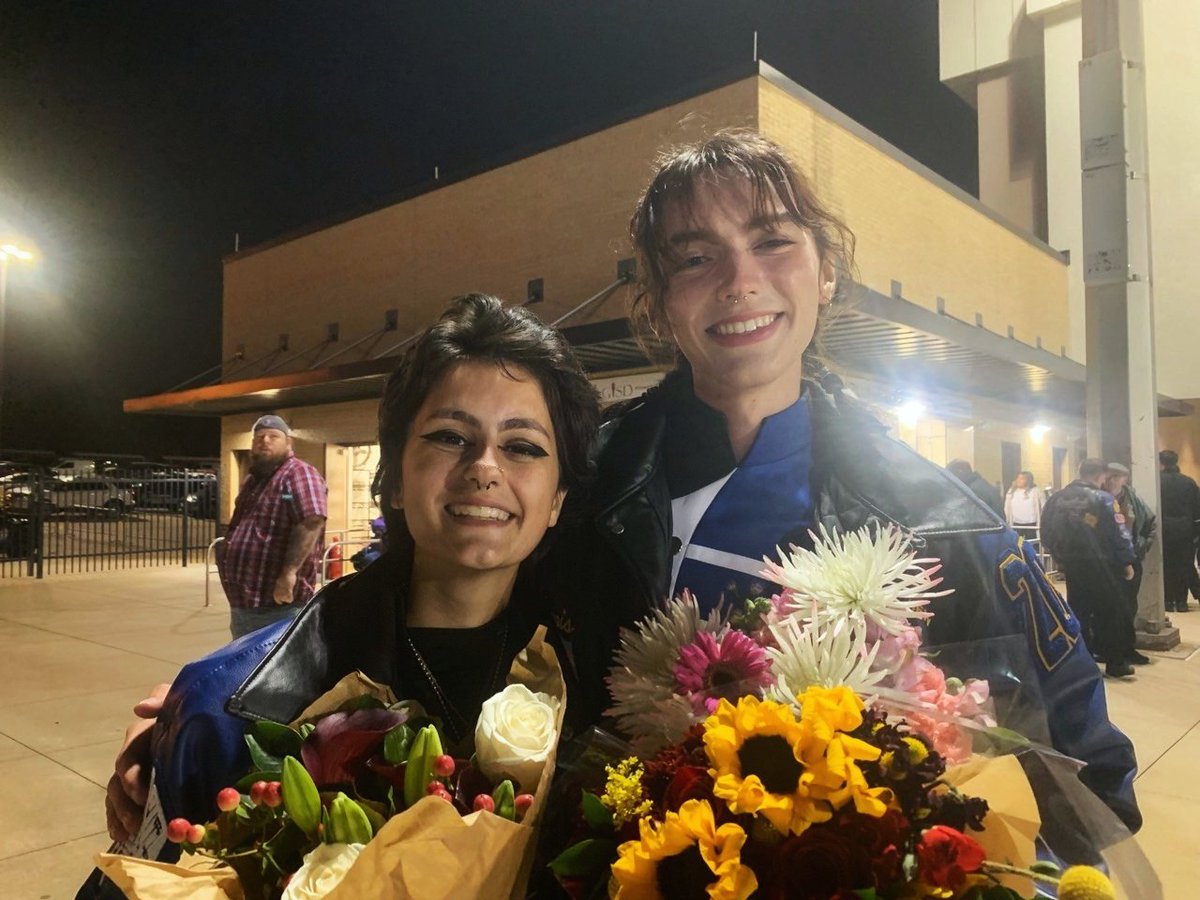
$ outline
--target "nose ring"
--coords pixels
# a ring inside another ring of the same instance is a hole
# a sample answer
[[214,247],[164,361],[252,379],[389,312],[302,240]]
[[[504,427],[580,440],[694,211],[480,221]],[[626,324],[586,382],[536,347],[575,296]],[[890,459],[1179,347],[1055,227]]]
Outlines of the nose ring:
[[743,301],[749,299],[750,294],[746,293],[741,294],[727,294],[725,297],[726,302],[728,302],[732,305],[736,305]]
[[[493,486],[499,483],[498,478],[489,478],[485,481],[480,475],[468,473],[466,477],[475,482],[477,488],[487,492]],[[486,468],[493,469],[499,475],[503,475],[504,471],[502,467],[496,466],[490,466]]]

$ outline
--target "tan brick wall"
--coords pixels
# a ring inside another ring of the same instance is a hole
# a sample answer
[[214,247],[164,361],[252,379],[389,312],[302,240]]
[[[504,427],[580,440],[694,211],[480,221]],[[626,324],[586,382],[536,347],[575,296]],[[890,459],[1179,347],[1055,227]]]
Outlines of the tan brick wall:
[[[230,260],[225,265],[224,346],[226,358],[243,342],[250,360],[275,348],[279,333],[289,333],[292,353],[323,340],[326,323],[337,321],[347,342],[381,326],[385,309],[399,308],[399,335],[389,335],[390,343],[430,323],[449,298],[474,289],[492,292],[512,300],[524,299],[528,279],[544,278],[546,302],[536,311],[551,320],[616,279],[616,261],[629,255],[625,234],[632,205],[650,172],[655,151],[666,143],[687,140],[715,127],[755,124],[757,79],[751,78],[324,230]],[[622,316],[628,296],[611,297],[596,319]],[[303,367],[303,359],[279,371]]]
[[983,314],[985,327],[1003,335],[1011,323],[1019,340],[1032,345],[1040,335],[1046,348],[1055,351],[1068,340],[1066,266],[999,223],[781,89],[763,81],[760,98],[760,129],[783,145],[808,174],[819,196],[843,217],[859,239],[857,258],[860,280],[881,293],[889,294],[892,279],[902,282],[905,299],[934,310],[937,296],[945,299],[947,313],[973,323],[977,311]]

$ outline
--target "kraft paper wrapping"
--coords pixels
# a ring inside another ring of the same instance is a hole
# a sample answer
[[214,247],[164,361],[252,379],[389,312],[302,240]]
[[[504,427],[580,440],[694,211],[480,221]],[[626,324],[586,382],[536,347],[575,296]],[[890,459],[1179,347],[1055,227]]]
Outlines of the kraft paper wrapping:
[[[328,895],[331,900],[355,900],[366,896],[383,900],[427,900],[523,898],[536,847],[535,831],[554,770],[556,753],[551,754],[540,778],[533,803],[521,825],[484,812],[462,817],[443,801],[428,797],[389,821],[365,847],[343,881]],[[560,735],[567,700],[561,669],[542,626],[524,651],[515,659],[507,682],[523,684],[532,691],[545,693],[560,699],[556,724]]]
[[232,868],[204,857],[185,856],[175,865],[101,852],[95,859],[96,865],[128,898],[151,900],[244,900],[244,895],[236,874]]
[[[1036,798],[1020,764],[1014,755],[1005,755],[993,758],[975,757],[961,765],[948,768],[942,780],[969,796],[982,797],[988,801],[989,811],[984,820],[984,832],[968,832],[984,849],[988,860],[1024,868],[1036,861],[1035,839],[1041,827]],[[1023,896],[1033,896],[1034,885],[1031,879],[1018,876],[1000,875],[1000,882]]]
[[[446,802],[429,796],[387,822],[364,849],[342,882],[327,896],[333,900],[355,900],[366,897],[388,900],[426,900],[522,898],[536,848],[535,831],[554,771],[556,752],[552,752],[542,773],[533,804],[520,824],[481,811],[462,817]],[[96,856],[96,865],[132,900],[245,900],[234,870],[204,857],[184,857],[178,866],[104,853]],[[565,686],[558,660],[541,626],[525,650],[514,660],[507,683],[524,683],[531,691],[547,693],[559,700],[556,728],[561,732],[566,703]],[[338,708],[344,701],[366,693],[383,698],[377,691],[389,691],[357,673],[346,677],[302,713],[297,723]]]
[[348,702],[364,696],[369,696],[388,706],[398,701],[390,687],[378,684],[360,672],[356,671],[344,677],[332,688],[313,702],[289,725],[293,728],[336,711]]

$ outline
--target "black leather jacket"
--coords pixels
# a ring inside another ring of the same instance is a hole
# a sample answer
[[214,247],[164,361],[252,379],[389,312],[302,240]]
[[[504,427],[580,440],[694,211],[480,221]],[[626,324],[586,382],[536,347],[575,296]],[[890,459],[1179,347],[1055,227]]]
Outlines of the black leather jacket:
[[[846,531],[874,523],[899,525],[927,555],[941,558],[945,583],[954,593],[937,601],[925,640],[932,645],[1024,635],[1030,668],[1037,672],[1054,747],[1089,764],[1080,777],[1136,831],[1141,821],[1131,789],[1136,763],[1131,742],[1109,722],[1100,675],[1079,637],[1078,621],[1038,568],[1033,554],[987,506],[945,471],[886,435],[885,430],[853,397],[808,383],[813,436],[812,487],[818,521]],[[539,570],[540,594],[554,599],[551,614],[568,677],[568,717],[578,725],[597,720],[610,703],[604,679],[615,653],[620,627],[629,627],[667,597],[674,551],[670,492],[664,461],[667,428],[678,405],[689,402],[690,379],[675,372],[657,389],[625,407],[602,427],[598,443],[597,477],[583,526],[564,532]],[[997,677],[984,666],[979,672],[954,672],[963,676]],[[780,535],[781,547],[797,535]]]

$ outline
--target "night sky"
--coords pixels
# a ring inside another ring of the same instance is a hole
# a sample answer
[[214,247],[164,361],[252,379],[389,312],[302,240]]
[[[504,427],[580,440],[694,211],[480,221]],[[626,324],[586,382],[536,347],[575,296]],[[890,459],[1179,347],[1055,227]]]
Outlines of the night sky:
[[0,448],[203,456],[218,451],[218,420],[123,415],[122,399],[164,391],[220,361],[221,257],[233,250],[236,232],[243,249],[301,226],[377,206],[428,179],[435,164],[445,178],[565,135],[604,126],[620,113],[661,95],[665,100],[750,58],[757,28],[759,57],[973,194],[977,190],[974,111],[937,81],[937,0],[778,0],[641,0],[289,2],[75,2],[8,0],[0,11],[0,235],[32,238],[44,257],[36,269],[10,265]]

